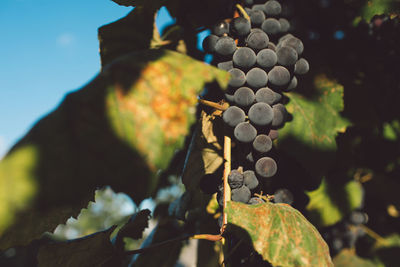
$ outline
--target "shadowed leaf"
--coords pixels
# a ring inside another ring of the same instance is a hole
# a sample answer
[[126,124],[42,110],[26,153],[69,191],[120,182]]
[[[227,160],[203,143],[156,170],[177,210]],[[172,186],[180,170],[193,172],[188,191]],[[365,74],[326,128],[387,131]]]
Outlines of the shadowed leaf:
[[110,241],[110,236],[117,226],[114,226],[108,229],[82,238],[66,241],[47,244],[43,245],[39,250],[38,257],[38,267],[71,266],[117,266],[119,261],[115,249]]
[[329,253],[328,246],[322,238],[317,230],[300,212],[288,205],[284,204],[273,204],[268,202],[263,204],[253,205],[248,205],[238,202],[228,201],[226,211],[228,218],[228,223],[245,230],[255,250],[266,260],[275,266],[333,266]]
[[323,179],[318,189],[307,193],[310,199],[310,201],[306,208],[309,212],[310,220],[315,224],[319,226],[329,226],[334,224],[341,220],[344,216],[353,210],[361,206],[363,198],[363,190],[361,184],[355,181],[351,181],[343,185],[328,184],[327,179]]
[[195,108],[198,93],[203,89],[204,84],[217,79],[222,87],[226,86],[228,74],[213,67],[181,54],[166,50],[147,50],[128,55],[109,65],[90,83],[80,90],[67,95],[58,108],[40,121],[13,147],[0,164],[0,185],[7,185],[1,187],[0,232],[0,249],[28,243],[46,231],[53,231],[58,224],[63,223],[71,216],[77,216],[81,208],[86,206],[96,188],[109,184],[115,191],[127,193],[137,203],[151,195],[158,182],[158,171],[167,167],[175,151],[181,147],[192,123],[195,119]]
[[332,163],[333,157],[337,147],[335,139],[338,132],[344,132],[349,123],[347,120],[340,116],[339,112],[343,110],[343,87],[335,82],[322,75],[315,78],[315,87],[319,96],[316,100],[307,99],[296,93],[288,93],[290,101],[287,105],[287,110],[293,115],[293,120],[287,123],[283,128],[279,130],[278,146],[286,152],[294,157],[312,174],[317,177],[326,171]]

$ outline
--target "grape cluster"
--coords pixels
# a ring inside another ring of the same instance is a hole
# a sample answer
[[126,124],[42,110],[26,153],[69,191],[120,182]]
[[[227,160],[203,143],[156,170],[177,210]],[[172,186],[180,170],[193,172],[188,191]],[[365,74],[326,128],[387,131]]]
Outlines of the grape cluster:
[[328,244],[331,251],[332,256],[333,256],[340,252],[344,248],[354,248],[356,243],[359,238],[365,235],[362,225],[368,223],[368,215],[362,211],[356,210],[349,214],[345,219],[334,225],[322,230],[322,235],[325,240]]
[[[214,63],[218,68],[230,72],[229,88],[225,94],[226,101],[231,105],[224,111],[222,117],[228,133],[232,138],[235,148],[232,155],[232,164],[235,168],[229,175],[229,184],[232,190],[232,200],[250,204],[259,203],[260,199],[250,198],[261,180],[275,175],[277,171],[277,164],[270,154],[273,147],[273,142],[278,136],[278,130],[285,124],[287,117],[287,111],[283,103],[283,92],[292,91],[297,85],[296,75],[302,75],[308,72],[309,66],[308,61],[301,57],[304,49],[302,41],[288,32],[291,26],[287,19],[280,17],[282,9],[281,4],[275,0],[271,0],[264,2],[249,0],[244,0],[245,12],[241,11],[239,16],[230,20],[221,21],[212,27],[212,33],[203,40],[203,47],[206,52],[213,55]],[[242,166],[247,170],[241,171]],[[249,178],[252,182],[246,182]]]

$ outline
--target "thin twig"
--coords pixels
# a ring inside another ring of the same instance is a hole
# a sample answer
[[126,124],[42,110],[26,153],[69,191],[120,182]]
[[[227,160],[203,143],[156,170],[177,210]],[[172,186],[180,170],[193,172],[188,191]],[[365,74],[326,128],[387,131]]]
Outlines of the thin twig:
[[230,187],[228,183],[228,176],[231,170],[231,138],[227,136],[224,136],[224,164],[223,181],[224,187],[223,185],[224,192],[223,197],[224,195],[223,204],[223,224],[221,228],[221,234],[223,233],[227,224],[226,203],[231,200],[231,192]]
[[378,242],[382,244],[388,244],[388,242],[381,236],[377,233],[375,232],[371,229],[364,225],[360,225],[361,229],[371,237],[373,238]]
[[210,101],[201,99],[199,99],[198,102],[203,105],[212,107],[218,110],[224,111],[228,108],[227,107],[219,104],[215,102]]
[[236,7],[240,12],[243,16],[245,18],[249,21],[250,21],[250,17],[249,16],[245,10],[240,4],[236,4]]

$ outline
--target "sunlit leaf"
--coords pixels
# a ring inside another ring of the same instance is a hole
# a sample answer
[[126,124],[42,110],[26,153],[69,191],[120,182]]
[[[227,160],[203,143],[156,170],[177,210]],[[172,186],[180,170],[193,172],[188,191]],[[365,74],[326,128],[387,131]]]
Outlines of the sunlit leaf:
[[326,171],[332,163],[334,158],[334,153],[337,148],[335,138],[338,132],[344,132],[350,123],[338,113],[343,110],[343,87],[336,82],[329,79],[323,75],[315,77],[315,88],[318,95],[317,99],[308,99],[303,96],[296,93],[287,93],[290,100],[286,107],[288,111],[292,114],[293,120],[285,124],[283,128],[279,130],[278,146],[297,160],[312,174],[318,177]]
[[326,179],[323,179],[318,189],[307,193],[310,199],[310,201],[306,208],[309,212],[310,221],[319,226],[327,226],[332,225],[338,222],[347,214],[353,210],[361,206],[363,198],[363,190],[361,184],[355,181],[351,181],[343,185],[342,184],[328,183]]
[[[82,89],[67,95],[58,108],[40,121],[17,143],[0,164],[0,179],[2,203],[0,216],[0,249],[20,244],[26,244],[46,231],[52,232],[58,224],[63,223],[71,216],[75,217],[93,196],[95,189],[109,184],[115,191],[127,193],[137,203],[151,195],[157,184],[159,170],[167,167],[175,151],[181,147],[192,123],[195,119],[195,108],[198,94],[206,83],[217,79],[222,87],[227,85],[228,74],[215,68],[184,55],[166,50],[147,50],[131,54],[124,57],[103,69],[102,73]],[[7,230],[13,222],[13,227]]]
[[333,266],[329,253],[328,246],[322,238],[317,230],[300,212],[288,205],[284,204],[273,204],[268,202],[263,204],[253,205],[248,205],[238,202],[228,201],[226,211],[228,218],[228,223],[233,224],[235,231],[245,230],[241,234],[242,238],[250,240],[255,250],[266,260],[275,266]]
[[364,259],[361,258],[356,255],[355,256],[355,252],[349,249],[343,249],[338,255],[334,257],[333,262],[335,267],[375,267],[376,265],[371,261]]

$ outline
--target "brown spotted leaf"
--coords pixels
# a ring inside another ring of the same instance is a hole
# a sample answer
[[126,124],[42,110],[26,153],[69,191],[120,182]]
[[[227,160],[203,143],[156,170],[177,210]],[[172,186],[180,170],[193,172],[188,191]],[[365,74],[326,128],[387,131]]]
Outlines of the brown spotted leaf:
[[92,197],[96,188],[108,185],[115,191],[127,193],[137,203],[150,196],[157,186],[159,170],[167,167],[175,151],[182,147],[186,135],[195,119],[197,96],[206,83],[216,80],[223,86],[227,84],[228,74],[204,63],[195,60],[182,54],[166,50],[146,50],[130,54],[109,65],[90,83],[81,89],[67,95],[58,108],[38,122],[12,149],[0,163],[0,186],[1,193],[0,212],[0,249],[21,244],[26,244],[46,231],[53,231],[58,224],[64,223],[71,216],[76,216]]
[[343,249],[339,254],[334,257],[333,262],[335,267],[375,267],[376,265],[372,261],[358,257],[355,253],[356,252],[349,249]]
[[324,173],[332,163],[337,147],[335,138],[339,132],[344,132],[349,124],[349,122],[339,114],[343,109],[343,86],[329,79],[323,75],[315,77],[315,89],[318,96],[314,99],[308,99],[303,96],[296,93],[287,93],[290,100],[286,107],[288,111],[293,116],[293,120],[285,124],[283,128],[279,130],[278,146],[297,160],[312,174],[317,177]]
[[228,218],[228,223],[233,225],[232,229],[240,234],[245,240],[250,241],[256,251],[267,261],[276,266],[316,266],[320,267],[329,266],[333,266],[329,253],[329,248],[316,229],[300,212],[288,205],[267,203],[255,205],[248,205],[238,202],[228,201],[226,211]]

